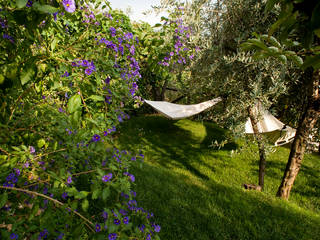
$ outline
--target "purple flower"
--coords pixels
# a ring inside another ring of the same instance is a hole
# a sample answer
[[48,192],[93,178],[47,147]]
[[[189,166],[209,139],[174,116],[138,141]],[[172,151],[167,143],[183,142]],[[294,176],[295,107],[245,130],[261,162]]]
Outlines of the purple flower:
[[110,181],[110,180],[112,177],[113,176],[112,173],[110,173],[108,174],[103,176],[102,179],[103,182],[107,182]]
[[134,182],[135,180],[135,179],[134,175],[131,174],[127,172],[125,172],[124,175],[128,176],[131,181]]
[[83,60],[81,65],[84,66],[84,67],[89,65],[89,62],[87,60]]
[[119,122],[123,122],[122,116],[120,115],[119,114],[117,118]]
[[6,181],[9,182],[15,177],[15,174],[13,173],[11,173],[7,176]]
[[72,183],[72,177],[70,175],[67,179],[67,183],[70,184]]
[[124,39],[128,40],[133,38],[133,34],[130,32],[129,32],[124,35]]
[[156,232],[160,232],[161,226],[159,225],[155,225],[154,228],[155,233]]
[[91,61],[89,65],[92,70],[95,71],[96,71],[96,68],[93,61]]
[[73,0],[63,0],[63,2],[62,2],[64,7],[66,11],[70,13],[74,12],[76,8],[75,3],[75,1]]
[[32,145],[31,147],[30,145],[29,150],[31,154],[35,153],[35,149]]
[[121,209],[120,208],[119,213],[125,216],[126,214],[127,216],[127,212],[125,210]]
[[66,70],[65,72],[62,76],[61,74],[61,77],[68,77],[69,75],[69,74]]
[[92,138],[93,143],[94,142],[96,142],[100,141],[100,136],[97,134],[95,134]]
[[135,49],[134,45],[131,45],[130,50],[129,50],[131,55],[134,55],[135,53]]
[[107,84],[111,84],[110,83],[111,78],[109,77],[108,76],[105,80],[106,85]]
[[124,52],[124,48],[120,43],[119,45],[118,50],[123,56]]
[[114,224],[119,225],[121,222],[119,219],[114,219]]
[[78,66],[76,62],[72,62],[71,64],[73,67]]
[[112,38],[113,37],[116,36],[116,29],[114,27],[110,27],[110,29],[109,29],[111,33]]
[[123,221],[124,224],[128,224],[129,222],[129,218],[127,217],[126,216],[123,220]]
[[10,235],[10,239],[18,239],[18,234],[13,233]]
[[53,13],[54,21],[58,20],[57,19],[58,12],[54,12],[56,13]]
[[139,230],[142,232],[144,232],[145,226],[143,223],[140,227],[139,225]]
[[49,233],[47,229],[43,229],[45,230],[41,231],[38,237],[38,240],[47,238]]
[[26,162],[23,166],[24,168],[28,168],[30,166],[29,162]]
[[108,213],[104,211],[102,213],[102,217],[105,219],[109,218],[108,217]]
[[108,132],[106,131],[104,131],[104,136],[107,136],[108,134]]
[[130,191],[130,194],[134,197],[136,197],[136,192],[134,191]]
[[119,236],[115,233],[111,233],[111,235],[110,233],[108,237],[109,239],[110,240],[116,240],[118,237]]
[[60,235],[55,239],[57,240],[61,240],[63,238],[64,234],[65,233],[60,233]]
[[30,0],[28,0],[27,5],[26,3],[26,7],[31,7],[33,4],[34,3]]
[[92,73],[92,69],[90,68],[86,68],[85,71],[86,76],[87,75],[91,75]]
[[14,169],[16,173],[17,176],[20,176],[21,172],[20,170],[16,168],[17,169]]
[[62,195],[62,197],[65,201],[66,199],[68,196],[68,195],[65,191]]
[[101,226],[98,224],[95,225],[95,230],[96,232],[100,232],[101,230]]
[[146,240],[151,240],[151,236],[152,235],[148,234]]

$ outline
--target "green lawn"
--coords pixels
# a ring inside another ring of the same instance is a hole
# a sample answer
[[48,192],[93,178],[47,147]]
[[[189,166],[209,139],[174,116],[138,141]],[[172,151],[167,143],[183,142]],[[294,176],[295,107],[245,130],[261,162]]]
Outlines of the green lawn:
[[269,155],[267,161],[267,171],[265,179],[265,189],[263,193],[245,190],[241,187],[243,183],[258,183],[258,156],[256,147],[247,147],[240,153],[230,154],[244,145],[244,141],[229,142],[220,150],[207,147],[215,140],[221,141],[225,138],[226,132],[212,123],[204,123],[188,120],[171,121],[159,116],[152,115],[136,117],[122,124],[117,141],[121,149],[142,149],[146,157],[141,167],[136,163],[131,171],[136,177],[136,183],[137,199],[140,205],[153,212],[157,223],[162,227],[160,234],[162,239],[182,240],[187,239],[201,240],[214,239],[320,239],[320,157],[316,154],[309,154],[305,156],[302,168],[297,178],[291,194],[290,202],[280,200],[274,197],[281,180],[289,152],[287,148],[277,148],[276,152]]

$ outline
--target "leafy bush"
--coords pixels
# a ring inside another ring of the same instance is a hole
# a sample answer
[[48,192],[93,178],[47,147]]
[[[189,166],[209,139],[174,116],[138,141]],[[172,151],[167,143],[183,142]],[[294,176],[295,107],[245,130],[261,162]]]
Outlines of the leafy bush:
[[131,189],[135,178],[130,172],[130,163],[142,159],[144,155],[140,152],[132,153],[115,148],[113,143],[119,123],[129,118],[124,109],[136,100],[137,82],[140,77],[138,61],[134,58],[138,40],[133,34],[129,18],[123,14],[109,9],[108,4],[104,5],[97,1],[95,6],[74,0],[53,1],[45,0],[34,1],[28,0],[0,1],[0,17],[2,36],[0,43],[1,58],[0,89],[1,126],[0,137],[0,183],[0,235],[5,239],[147,239],[159,239],[157,233],[161,228],[152,221],[153,214],[138,206],[134,199],[137,194]]

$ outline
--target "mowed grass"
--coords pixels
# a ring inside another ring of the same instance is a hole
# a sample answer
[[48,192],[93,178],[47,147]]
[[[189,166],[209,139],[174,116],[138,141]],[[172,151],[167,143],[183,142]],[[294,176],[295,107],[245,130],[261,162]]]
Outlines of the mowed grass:
[[277,148],[275,153],[268,154],[264,193],[242,189],[242,183],[258,183],[258,156],[256,147],[252,146],[245,147],[240,153],[234,153],[238,148],[246,146],[245,141],[230,142],[219,150],[208,147],[216,139],[219,143],[226,138],[227,132],[213,123],[186,120],[172,121],[156,115],[136,117],[122,124],[117,141],[119,146],[123,149],[142,149],[145,155],[143,165],[135,164],[131,170],[136,177],[136,183],[135,188],[139,205],[154,212],[156,223],[161,225],[160,238],[176,240],[192,239],[196,240],[221,239],[320,239],[320,157],[316,154],[307,154],[304,159],[303,165],[294,185],[289,202],[276,198],[275,194],[280,183],[281,179],[289,153],[289,149],[283,148]]

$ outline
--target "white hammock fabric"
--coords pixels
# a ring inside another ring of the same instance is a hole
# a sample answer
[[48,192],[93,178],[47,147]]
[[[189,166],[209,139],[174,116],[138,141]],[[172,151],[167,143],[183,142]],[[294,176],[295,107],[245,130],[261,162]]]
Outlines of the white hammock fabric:
[[[284,145],[291,142],[294,138],[296,133],[296,129],[287,126],[280,121],[276,118],[268,111],[262,108],[261,104],[256,104],[254,111],[257,111],[260,115],[261,113],[260,119],[258,122],[258,129],[259,133],[268,133],[270,134],[266,134],[275,141],[274,145],[279,146]],[[253,134],[253,130],[250,118],[249,117],[245,125],[245,133],[249,134]]]
[[160,113],[169,118],[173,120],[181,119],[189,117],[197,114],[211,107],[216,104],[222,100],[220,97],[204,102],[198,104],[188,105],[175,104],[164,101],[156,101],[144,100],[147,104],[151,106]]

